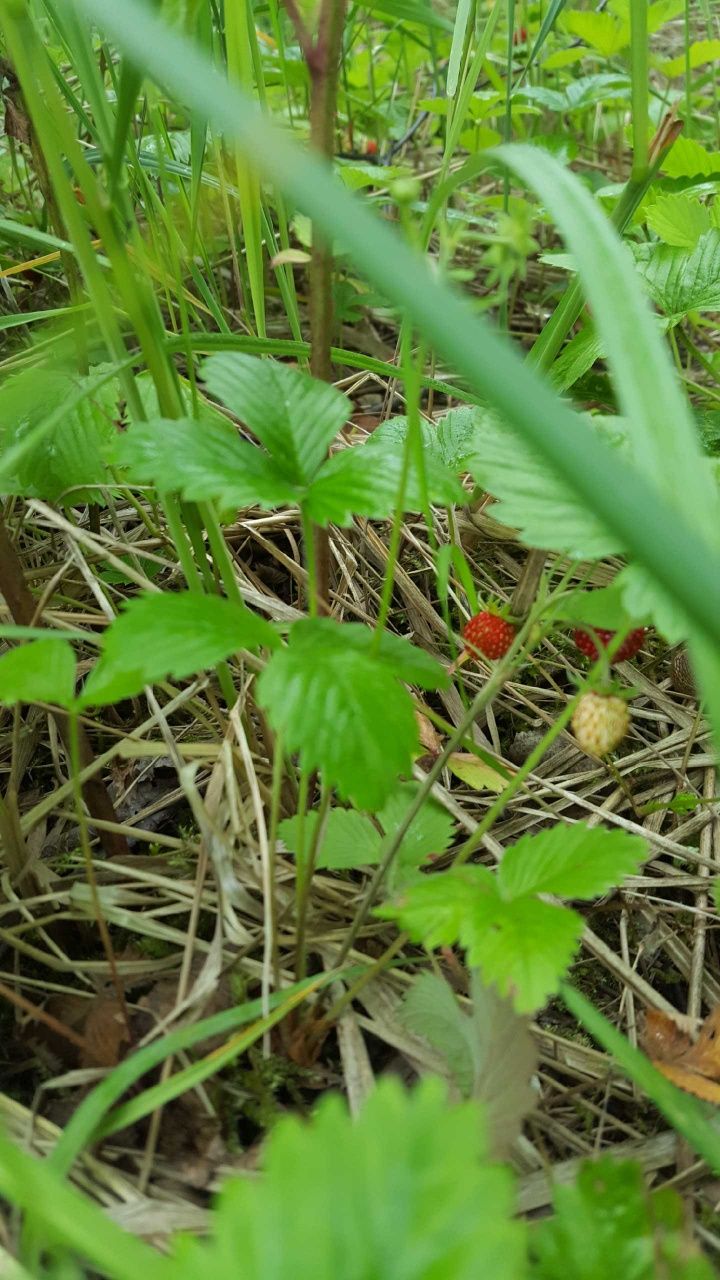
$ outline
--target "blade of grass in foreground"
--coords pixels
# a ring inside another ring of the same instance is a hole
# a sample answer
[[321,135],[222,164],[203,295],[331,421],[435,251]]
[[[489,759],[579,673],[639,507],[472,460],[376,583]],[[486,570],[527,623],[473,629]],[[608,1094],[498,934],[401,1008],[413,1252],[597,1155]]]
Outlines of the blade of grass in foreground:
[[640,473],[627,468],[518,356],[451,287],[433,279],[426,263],[333,179],[326,166],[281,135],[238,90],[230,87],[195,49],[148,15],[147,9],[131,0],[118,7],[107,0],[72,0],[88,18],[98,21],[136,60],[191,107],[235,139],[246,155],[331,237],[337,237],[368,278],[399,306],[407,311],[432,345],[536,447],[568,485],[621,537],[623,546],[651,571],[705,633],[720,642],[720,600],[716,588],[720,566],[714,553],[680,516],[671,511]]
[[[134,1053],[117,1066],[81,1103],[66,1126],[48,1160],[57,1172],[67,1174],[78,1156],[92,1141],[114,1103],[140,1078],[169,1057],[206,1039],[232,1031],[262,1018],[262,1001],[257,999],[174,1031]],[[262,1035],[268,1026],[276,1024],[301,1002],[339,976],[335,970],[272,994],[270,998],[271,1012],[270,1017],[257,1022],[242,1039],[248,1042],[240,1044],[241,1037],[235,1037],[230,1051],[223,1057],[224,1047],[192,1066],[189,1071],[200,1070],[199,1080],[218,1070]],[[132,1101],[134,1119],[198,1083],[194,1077],[187,1083],[172,1076],[165,1084],[166,1093],[160,1098],[156,1098],[157,1089],[151,1088]],[[109,1127],[110,1132],[130,1121],[125,1118]],[[175,1079],[174,1091],[166,1091]],[[203,1069],[211,1061],[210,1070]],[[119,1108],[116,1116],[127,1108]]]
[[578,990],[566,982],[561,989],[562,998],[568,1009],[607,1052],[611,1054],[626,1075],[638,1085],[656,1105],[670,1123],[707,1162],[714,1172],[720,1173],[720,1134],[708,1121],[708,1108],[690,1095],[682,1092],[655,1069],[649,1059],[629,1042]]

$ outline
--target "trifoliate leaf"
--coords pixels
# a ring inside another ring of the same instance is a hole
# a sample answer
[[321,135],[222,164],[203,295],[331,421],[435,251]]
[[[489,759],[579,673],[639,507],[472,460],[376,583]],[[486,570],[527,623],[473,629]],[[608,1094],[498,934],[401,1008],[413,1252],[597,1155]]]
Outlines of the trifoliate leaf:
[[644,840],[619,829],[612,830],[604,827],[589,827],[583,822],[570,825],[558,824],[532,835],[526,835],[508,849],[498,869],[497,878],[499,894],[507,901],[531,894],[549,894],[580,899],[593,897],[620,883],[628,874],[633,874],[648,856],[648,848]]
[[339,624],[329,619],[305,619],[292,625],[288,646],[273,657],[258,681],[258,699],[267,708],[273,728],[282,732],[286,749],[299,753],[303,769],[321,769],[327,785],[335,785],[341,798],[351,800],[359,809],[379,810],[396,786],[398,775],[411,773],[413,753],[418,749],[418,730],[411,699],[396,677],[429,687],[442,683],[446,675],[435,661],[399,638],[385,634],[376,652],[374,633],[358,624]]
[[42,702],[65,707],[73,702],[76,667],[73,651],[67,640],[54,638],[37,640],[12,649],[0,658],[0,704],[10,706],[20,702]]
[[[400,447],[388,445],[381,449],[356,446],[335,455],[324,464],[309,489],[305,501],[305,511],[314,522],[324,525],[331,522],[340,525],[349,525],[354,515],[382,519],[391,516],[397,507],[403,469],[403,452]],[[447,506],[466,502],[467,496],[453,475],[440,463],[430,457],[426,458],[425,477],[428,503]],[[403,498],[403,511],[420,511],[423,507],[423,495],[417,468],[410,466]]]
[[298,501],[301,491],[291,482],[268,454],[238,437],[237,430],[228,422],[202,422],[186,419],[172,420],[157,419],[132,426],[117,444],[116,459],[129,467],[131,481],[152,483],[159,492],[177,492],[187,501],[217,500],[224,508],[258,505],[268,509]]
[[303,485],[310,481],[325,458],[328,447],[350,415],[350,404],[347,398],[333,387],[300,371],[273,361],[237,353],[213,355],[203,363],[201,373],[208,389],[240,419],[265,446],[284,475],[292,484]]
[[425,876],[406,887],[398,902],[378,908],[377,915],[398,920],[402,928],[414,939],[429,947],[459,943],[466,949],[468,964],[479,967],[484,982],[494,984],[502,996],[511,997],[518,1013],[535,1011],[555,991],[575,952],[583,926],[582,920],[574,911],[529,897],[504,902],[500,897],[495,876],[485,867],[466,866],[434,876]]
[[143,595],[129,602],[122,613],[105,632],[100,660],[87,681],[81,699],[83,705],[102,705],[140,693],[145,686],[169,677],[180,679],[211,667],[241,649],[274,648],[280,640],[269,623],[242,606],[221,598],[185,592]]
[[243,1278],[252,1280],[363,1280],[367,1277],[398,1280],[475,1280],[480,1259],[485,1280],[520,1280],[526,1273],[525,1228],[513,1215],[512,1177],[508,1169],[482,1161],[482,1122],[475,1104],[449,1105],[445,1088],[438,1080],[425,1080],[410,1094],[395,1080],[382,1079],[358,1116],[351,1120],[344,1101],[335,1096],[324,1098],[307,1123],[292,1115],[279,1120],[263,1149],[261,1178],[226,1181],[214,1217],[210,1240],[184,1239],[177,1262],[178,1277],[225,1276],[241,1257]]

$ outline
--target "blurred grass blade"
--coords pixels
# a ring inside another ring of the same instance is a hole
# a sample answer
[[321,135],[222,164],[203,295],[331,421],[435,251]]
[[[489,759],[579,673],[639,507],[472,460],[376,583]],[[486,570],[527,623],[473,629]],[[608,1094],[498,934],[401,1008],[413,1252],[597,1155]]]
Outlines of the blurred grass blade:
[[[240,147],[236,152],[236,179],[255,327],[258,337],[266,336],[260,182],[256,172],[249,164],[246,152]],[[250,40],[255,38],[252,7],[248,0],[225,0],[225,31],[229,80],[239,85],[250,96],[253,91],[253,63]]]
[[473,0],[459,0],[457,8],[447,74],[446,94],[448,98],[454,97],[457,89],[458,80],[470,22],[473,5]]
[[[80,1194],[75,1188],[61,1180],[47,1162],[26,1154],[0,1133],[0,1196],[28,1213],[42,1204],[43,1236],[53,1243],[59,1243],[75,1251],[92,1265],[93,1271],[112,1280],[138,1280],[142,1277],[150,1277],[154,1280],[171,1280],[176,1271],[171,1262],[156,1251],[138,1240],[100,1212],[97,1206]],[[34,1269],[32,1275],[39,1276],[38,1271]]]

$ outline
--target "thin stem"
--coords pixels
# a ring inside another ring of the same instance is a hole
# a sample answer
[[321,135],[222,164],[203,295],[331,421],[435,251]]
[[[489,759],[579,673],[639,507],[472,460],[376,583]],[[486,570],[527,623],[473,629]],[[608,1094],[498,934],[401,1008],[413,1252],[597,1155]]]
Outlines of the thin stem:
[[310,891],[317,857],[322,841],[332,793],[331,788],[324,788],[309,850],[301,865],[298,857],[297,879],[296,958],[296,980],[301,980],[306,976],[307,962],[307,915],[310,897]]
[[71,709],[68,714],[70,757],[70,770],[73,796],[80,835],[80,843],[84,860],[87,880],[94,914],[110,971],[113,984],[129,1041],[133,1040],[123,984],[118,971],[111,940],[103,913],[98,890],[89,838],[87,819],[83,802],[80,775],[81,766],[79,725],[77,710]]

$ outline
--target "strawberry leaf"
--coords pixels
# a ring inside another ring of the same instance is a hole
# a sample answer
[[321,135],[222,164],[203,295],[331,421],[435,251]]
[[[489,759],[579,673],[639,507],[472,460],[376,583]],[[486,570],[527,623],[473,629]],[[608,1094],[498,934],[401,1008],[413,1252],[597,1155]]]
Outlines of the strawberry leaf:
[[[403,453],[401,448],[387,445],[383,447],[356,446],[336,454],[324,464],[309,489],[305,502],[307,514],[317,523],[324,525],[330,522],[343,526],[350,524],[354,515],[380,519],[390,516],[396,508],[403,469]],[[428,502],[445,506],[464,503],[468,498],[457,481],[443,465],[432,458],[425,460]],[[423,504],[422,492],[416,468],[410,467],[402,508],[407,511],[421,511]]]
[[377,915],[396,920],[412,938],[430,947],[460,943],[466,950],[468,963],[479,968],[485,983],[494,984],[501,995],[511,997],[518,1013],[530,1012],[542,1006],[550,995],[555,992],[576,951],[583,926],[581,917],[567,908],[546,903],[534,897],[525,897],[505,902],[499,895],[495,876],[485,867],[469,866],[435,876],[424,877],[406,888],[398,904],[378,908]]
[[228,421],[156,420],[133,425],[118,443],[115,453],[119,462],[130,467],[130,481],[151,482],[159,492],[177,491],[186,501],[216,500],[225,508],[258,505],[267,509],[296,502],[300,492],[268,454],[238,437],[237,431]]
[[[587,507],[528,443],[510,427],[491,415],[478,410],[479,427],[476,452],[468,461],[468,468],[474,479],[499,500],[493,508],[493,515],[506,524],[518,527],[525,543],[568,553],[577,558],[589,557],[597,558],[623,550],[616,537]],[[597,419],[589,419],[591,425],[619,445],[626,435],[620,420],[613,420],[613,433],[598,425]]]
[[256,1179],[237,1178],[224,1184],[207,1240],[188,1237],[176,1245],[178,1277],[229,1276],[237,1258],[242,1257],[242,1275],[249,1280],[327,1280],[381,1277],[386,1280],[467,1280],[478,1275],[478,1259],[482,1259],[482,1274],[493,1280],[518,1280],[526,1273],[524,1224],[513,1219],[513,1182],[510,1170],[484,1160],[484,1128],[479,1108],[470,1102],[450,1107],[444,1085],[436,1079],[424,1080],[410,1093],[396,1080],[387,1078],[380,1081],[355,1118],[338,1096],[325,1096],[307,1122],[293,1115],[279,1119],[261,1153],[262,1175]]
[[282,731],[286,749],[299,753],[303,769],[321,769],[326,783],[336,787],[341,798],[351,800],[359,809],[379,810],[395,788],[398,775],[411,773],[413,753],[418,749],[418,730],[411,699],[396,677],[430,688],[443,682],[446,673],[430,657],[398,637],[384,635],[376,652],[374,633],[358,624],[339,624],[329,619],[304,619],[292,625],[288,646],[276,654],[258,680],[258,697],[276,731]]
[[[319,869],[349,869],[376,864],[379,860],[382,837],[369,818],[353,810],[337,808],[330,811],[327,817],[324,832],[317,850],[315,866]],[[310,848],[316,832],[319,814],[314,811],[306,814],[303,822],[296,816],[281,822],[279,826],[279,834],[290,852],[297,854],[301,844],[306,852]]]
[[73,650],[66,639],[40,639],[12,649],[0,658],[0,703],[9,706],[19,702],[42,702],[65,707],[73,702],[76,666]]
[[180,679],[210,667],[241,649],[274,648],[280,641],[270,624],[247,609],[225,599],[185,592],[174,594],[146,594],[131,601],[104,634],[100,661],[86,682],[81,701],[84,706],[109,704],[139,693],[145,686],[170,677]]
[[[417,790],[417,783],[400,784],[377,815],[377,825],[368,817],[351,810],[336,808],[328,812],[324,831],[316,856],[316,867],[332,869],[349,869],[378,864],[381,857],[384,835],[392,834],[404,816]],[[399,846],[392,869],[396,883],[418,867],[430,854],[444,852],[452,838],[453,820],[439,804],[430,800],[425,802]],[[298,817],[287,819],[280,824],[279,833],[290,851],[297,853],[301,840],[305,850],[309,850],[317,827],[318,813],[312,812],[306,815],[302,828]]]
[[636,871],[649,854],[645,840],[621,830],[612,830],[602,827],[591,828],[580,822],[570,825],[555,825],[534,835],[526,835],[506,851],[497,873],[498,890],[502,898],[508,902],[528,895],[541,893],[581,899],[596,896],[622,881],[624,877]]
[[[117,415],[118,386],[116,379],[110,379],[66,411],[50,433],[31,448],[18,467],[15,476],[3,477],[3,492],[73,504],[104,501],[100,487],[109,484],[105,456],[115,439],[117,431],[114,420]],[[55,410],[77,394],[83,387],[92,385],[93,378],[82,378],[57,370],[33,368],[8,379],[0,394],[0,444],[4,453],[18,444]]]
[[273,361],[236,353],[213,355],[203,363],[201,372],[208,390],[237,416],[265,446],[279,469],[292,484],[305,485],[311,480],[325,458],[328,447],[350,415],[349,400],[333,387],[293,368]]

